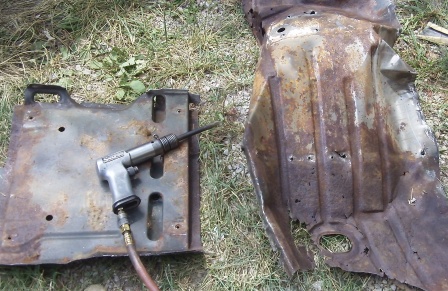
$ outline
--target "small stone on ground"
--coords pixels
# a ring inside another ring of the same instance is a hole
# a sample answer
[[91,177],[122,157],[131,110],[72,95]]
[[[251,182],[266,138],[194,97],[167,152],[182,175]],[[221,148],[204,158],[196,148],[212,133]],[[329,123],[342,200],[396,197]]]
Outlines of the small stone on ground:
[[106,291],[106,288],[100,284],[94,284],[89,286],[83,291]]

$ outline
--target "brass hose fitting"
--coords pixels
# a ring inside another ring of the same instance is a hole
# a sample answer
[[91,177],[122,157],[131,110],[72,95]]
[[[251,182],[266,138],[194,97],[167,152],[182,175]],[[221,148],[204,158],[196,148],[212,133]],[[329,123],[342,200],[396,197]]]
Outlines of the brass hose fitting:
[[127,219],[127,215],[124,210],[121,207],[118,211],[118,220],[119,228],[123,236],[125,243],[126,246],[133,245],[134,243],[131,230],[130,225]]

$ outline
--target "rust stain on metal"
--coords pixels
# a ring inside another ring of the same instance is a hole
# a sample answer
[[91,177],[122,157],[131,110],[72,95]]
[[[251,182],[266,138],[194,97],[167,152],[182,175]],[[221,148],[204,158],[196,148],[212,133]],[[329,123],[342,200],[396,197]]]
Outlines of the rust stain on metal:
[[151,124],[146,121],[142,121],[132,120],[127,124],[123,126],[119,127],[129,134],[129,130],[132,129],[133,131],[131,133],[140,135],[144,137],[151,137],[152,133],[151,128],[150,130],[150,125]]
[[110,206],[107,202],[107,197],[103,193],[88,191],[86,194],[87,202],[86,213],[89,227],[93,230],[96,231],[104,230],[107,224],[108,220],[114,219],[111,214]]
[[[387,276],[427,290],[448,290],[448,269],[441,267],[448,264],[448,255],[444,250],[448,247],[447,200],[439,180],[438,152],[434,136],[423,118],[414,86],[415,77],[412,69],[399,58],[392,48],[398,34],[399,25],[390,2],[382,0],[346,1],[315,1],[299,0],[277,1],[243,1],[246,16],[261,47],[261,56],[256,74],[244,140],[245,151],[261,208],[261,213],[269,236],[280,253],[287,273],[313,268],[313,259],[302,246],[295,246],[289,224],[290,218],[305,224],[313,239],[327,258],[327,264],[349,271],[364,272]],[[321,237],[328,234],[342,234],[351,241],[352,249],[345,253],[332,253],[319,245]]]
[[[81,147],[85,147],[90,151],[96,156],[100,156],[106,154],[108,150],[107,145],[105,142],[100,141],[95,137],[90,135],[84,134],[80,136],[80,143]],[[111,141],[111,137],[109,135],[107,140],[110,142]]]
[[48,211],[47,211],[45,219],[49,222],[52,221],[52,223],[56,224],[57,227],[61,227],[66,224],[67,221],[69,217],[67,212],[66,210],[68,206],[67,204],[68,202],[68,194],[66,193],[62,193],[56,196],[59,198],[50,206]]

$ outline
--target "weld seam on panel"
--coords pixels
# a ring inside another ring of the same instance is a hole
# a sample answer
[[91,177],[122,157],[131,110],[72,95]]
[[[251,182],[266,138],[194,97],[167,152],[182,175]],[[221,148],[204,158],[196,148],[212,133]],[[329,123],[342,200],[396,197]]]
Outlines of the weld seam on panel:
[[[287,196],[290,192],[289,184],[287,178],[285,174],[285,170],[287,167],[286,162],[285,147],[286,143],[282,143],[281,141],[286,139],[284,130],[279,130],[284,128],[282,121],[282,114],[283,116],[282,104],[277,104],[278,102],[280,103],[282,98],[281,91],[278,87],[274,81],[281,82],[280,78],[272,76],[268,78],[269,82],[268,81],[269,86],[274,119],[273,119],[275,135],[277,136],[276,140],[278,151],[278,157],[280,165],[279,176],[280,176],[281,188],[279,191],[283,203],[286,203],[285,206],[289,206],[289,201]],[[278,100],[276,100],[275,96],[279,96]],[[275,95],[273,92],[279,93]]]
[[311,99],[310,97],[312,111],[314,132],[314,136],[316,151],[316,170],[315,172],[317,176],[318,186],[318,193],[320,216],[320,221],[325,221],[328,216],[327,208],[325,203],[326,201],[325,197],[326,193],[325,164],[325,150],[326,140],[325,131],[321,129],[325,127],[322,123],[323,116],[321,107],[322,103],[322,92],[320,84],[318,81],[319,64],[314,55],[315,50],[313,49],[309,55],[310,64],[307,57],[306,59],[310,77],[309,82],[310,93]]
[[[350,140],[349,117],[348,109],[349,103],[344,93],[343,99],[342,97],[344,103],[342,107],[345,114],[340,118],[342,119],[345,117],[345,132],[348,136],[346,145],[348,145],[348,151],[350,154],[350,159],[351,157],[351,152],[352,146]],[[351,210],[352,215],[354,211],[354,199],[353,178],[353,170],[350,162],[350,172],[347,171],[347,178],[351,178],[352,189],[351,202],[352,205]],[[346,206],[348,207],[350,206],[347,202]],[[344,120],[341,120],[343,125],[344,124]],[[347,213],[347,209],[343,212]],[[345,162],[344,164],[344,168],[346,166]],[[345,201],[350,198],[349,196]],[[351,177],[348,176],[351,175]]]
[[360,133],[360,128],[356,126],[355,119],[352,115],[351,119],[348,112],[355,112],[356,115],[356,102],[355,100],[356,96],[351,94],[350,88],[354,88],[354,83],[352,78],[347,79],[344,80],[344,94],[346,99],[349,99],[351,96],[350,102],[346,101],[349,111],[347,109],[347,121],[348,131],[350,136],[355,137],[349,139],[351,167],[351,170],[353,178],[352,185],[353,183],[353,198],[352,202],[353,206],[353,214],[357,213],[359,209],[358,201],[358,197],[361,193],[361,179],[363,171],[361,162],[362,158],[362,150],[361,146],[356,142],[361,140]]
[[[373,109],[375,112],[374,116],[377,121],[377,125],[376,130],[378,136],[379,142],[379,154],[380,158],[379,161],[381,166],[382,200],[383,208],[384,210],[392,197],[391,192],[392,185],[391,184],[391,178],[388,174],[390,169],[388,161],[390,157],[389,153],[387,149],[387,140],[386,135],[387,127],[385,121],[381,115],[381,111],[379,107],[384,104],[382,101],[381,96],[378,92],[383,92],[382,88],[382,84],[378,78],[377,74],[372,74],[373,82],[375,84],[373,87],[375,99],[375,105]],[[378,66],[379,58],[378,47],[372,55],[372,72],[381,72]]]
[[360,128],[356,126],[355,119],[353,116],[350,116],[349,112],[354,112],[356,115],[356,96],[350,93],[352,87],[354,91],[354,86],[353,77],[344,78],[343,82],[344,94],[344,99],[346,108],[345,112],[347,117],[347,130],[351,138],[349,138],[349,147],[351,166],[352,179],[353,191],[352,199],[353,215],[358,212],[358,197],[361,193],[361,179],[363,171],[361,160],[362,160],[362,148],[359,143],[361,139],[360,132]]

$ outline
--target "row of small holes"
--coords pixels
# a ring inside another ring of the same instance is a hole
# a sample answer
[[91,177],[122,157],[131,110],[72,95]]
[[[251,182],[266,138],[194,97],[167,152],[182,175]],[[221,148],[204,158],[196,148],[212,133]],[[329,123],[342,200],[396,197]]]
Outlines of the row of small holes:
[[[278,29],[277,32],[280,33],[284,32],[285,31],[285,27],[282,27]],[[310,13],[309,11],[309,14],[316,14],[316,13],[315,11],[311,11]],[[290,14],[289,16],[288,14],[287,18],[291,18]],[[306,14],[308,14],[307,12],[303,12]],[[314,30],[318,31],[320,30],[316,29]]]
[[[344,159],[348,157],[347,156],[345,153],[338,153],[339,156]],[[420,154],[423,156],[426,154],[425,150],[421,150]],[[289,158],[290,161],[293,161],[295,157],[291,156]],[[310,156],[307,157],[308,160],[312,160],[312,157]],[[332,155],[331,154],[330,159],[334,159],[334,156]]]
[[[347,157],[346,154],[339,154],[340,157],[345,159]],[[292,157],[291,155],[289,158],[290,161],[293,161],[294,159],[293,155]],[[309,156],[308,155],[307,160],[312,160],[312,158],[313,157]],[[330,155],[330,159],[334,159],[334,158],[333,154],[331,157]],[[424,153],[421,154],[424,155]]]

